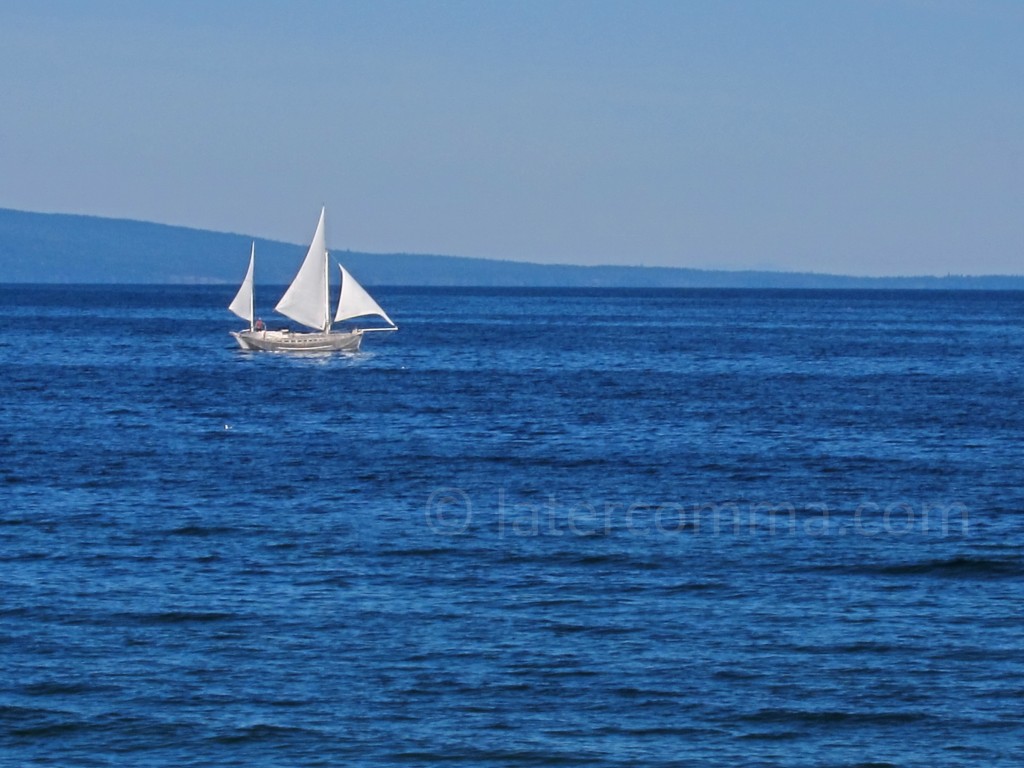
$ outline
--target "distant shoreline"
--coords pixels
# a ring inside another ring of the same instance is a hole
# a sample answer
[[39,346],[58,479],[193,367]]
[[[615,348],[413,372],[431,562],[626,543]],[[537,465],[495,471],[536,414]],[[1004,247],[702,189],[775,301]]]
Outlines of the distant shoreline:
[[[0,284],[133,285],[230,285],[241,281],[252,237],[145,222],[66,214],[35,213],[0,208]],[[748,270],[709,270],[680,267],[621,266],[592,266],[536,263],[471,257],[405,253],[377,254],[336,250],[332,252],[365,285],[413,287],[670,289],[701,288],[715,289],[886,290],[1024,290],[1024,275],[974,275],[863,277],[819,273]],[[257,285],[286,285],[306,250],[303,246],[256,238]]]

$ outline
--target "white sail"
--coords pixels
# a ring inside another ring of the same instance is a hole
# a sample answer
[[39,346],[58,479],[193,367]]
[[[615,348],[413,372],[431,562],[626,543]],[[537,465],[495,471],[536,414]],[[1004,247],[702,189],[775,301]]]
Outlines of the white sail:
[[390,325],[395,326],[393,322],[379,305],[369,294],[348,272],[343,266],[339,265],[341,272],[341,286],[339,302],[334,321],[337,322],[362,316],[377,315],[386,320]]
[[229,310],[241,318],[249,321],[251,328],[254,321],[254,244],[253,241],[247,273],[236,295],[229,306]]
[[274,309],[307,327],[326,332],[330,327],[326,244],[325,239],[325,210],[322,209],[317,228],[306,256],[293,281]]

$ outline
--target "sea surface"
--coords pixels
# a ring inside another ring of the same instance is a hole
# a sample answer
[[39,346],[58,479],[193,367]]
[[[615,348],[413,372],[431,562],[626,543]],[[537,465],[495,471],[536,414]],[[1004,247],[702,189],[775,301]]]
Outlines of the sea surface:
[[1024,293],[825,291],[376,290],[400,332],[368,338],[360,355],[304,356],[239,351],[227,333],[241,324],[225,310],[235,287],[1,286],[0,317],[0,764],[75,766],[1021,766],[1024,748]]

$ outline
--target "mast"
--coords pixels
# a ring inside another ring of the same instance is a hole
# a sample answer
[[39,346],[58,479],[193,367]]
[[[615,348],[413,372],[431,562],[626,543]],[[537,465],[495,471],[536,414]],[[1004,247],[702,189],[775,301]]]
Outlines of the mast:
[[331,329],[330,284],[329,267],[329,253],[325,247],[324,254],[324,310],[325,314],[324,327],[324,332],[329,333]]
[[255,326],[254,281],[254,240],[251,246],[250,267],[253,271],[253,282],[251,286],[249,294],[250,304],[249,314],[250,326],[250,331],[255,332]]

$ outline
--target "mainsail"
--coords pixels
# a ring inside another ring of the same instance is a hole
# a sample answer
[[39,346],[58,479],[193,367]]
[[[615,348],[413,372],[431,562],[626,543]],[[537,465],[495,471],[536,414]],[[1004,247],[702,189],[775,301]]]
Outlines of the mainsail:
[[251,329],[253,326],[255,313],[254,312],[254,244],[253,241],[247,273],[236,295],[229,306],[229,310],[241,318],[249,321]]
[[293,281],[274,309],[307,327],[322,331],[330,330],[328,263],[325,236],[325,209],[322,209],[316,231],[306,256]]
[[369,294],[348,272],[345,267],[339,264],[341,272],[341,287],[338,308],[333,321],[337,322],[363,316],[377,315],[386,320],[392,326],[396,325],[379,305]]

